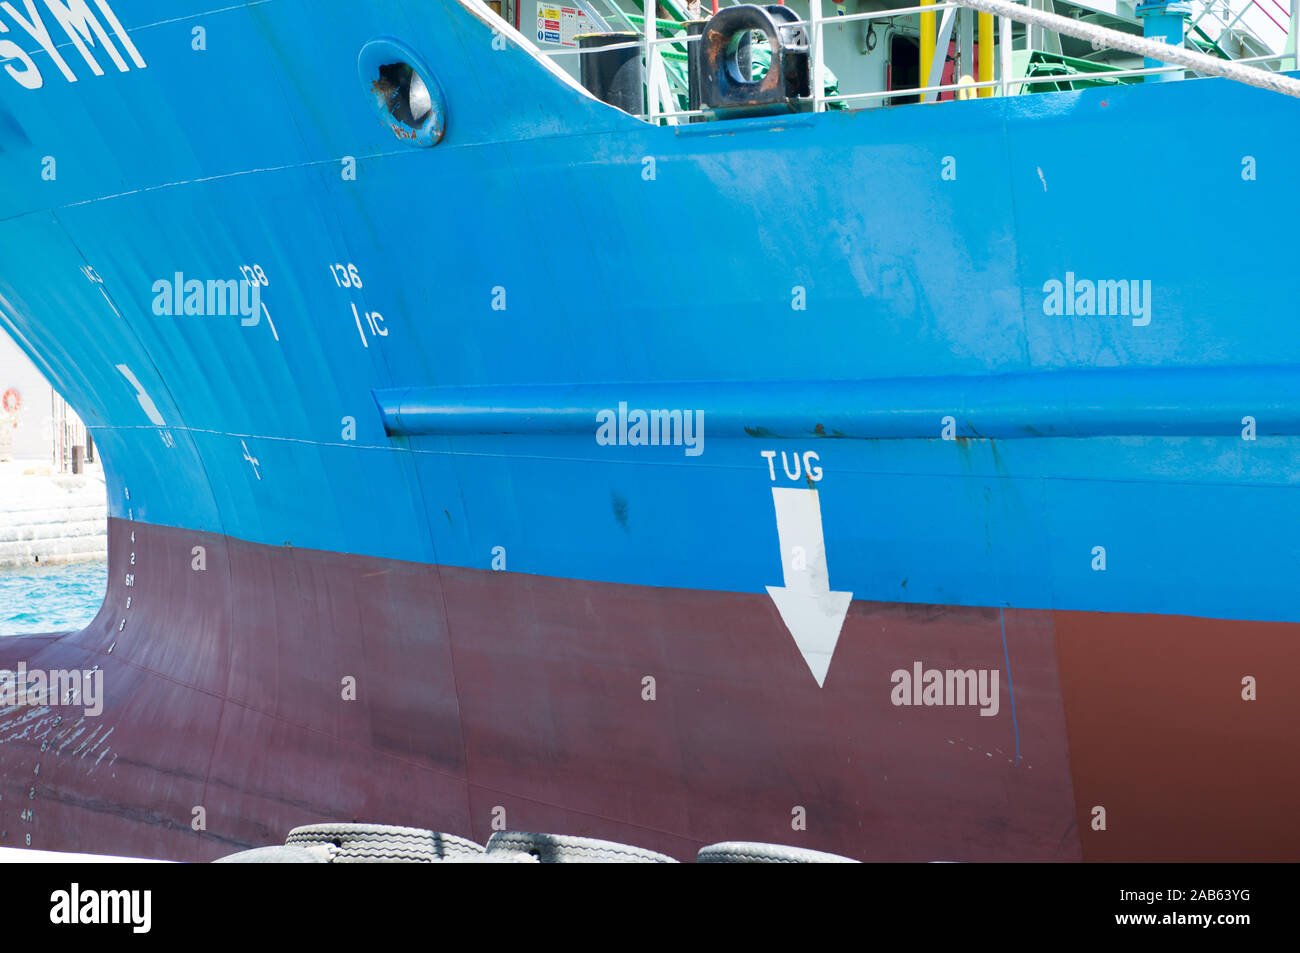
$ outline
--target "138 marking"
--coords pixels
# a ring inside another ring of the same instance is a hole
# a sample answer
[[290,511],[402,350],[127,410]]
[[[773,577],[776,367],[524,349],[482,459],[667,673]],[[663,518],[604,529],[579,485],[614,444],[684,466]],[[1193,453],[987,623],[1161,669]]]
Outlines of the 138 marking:
[[[241,265],[239,270],[249,284],[259,284],[264,287],[269,287],[269,280],[261,266],[257,264]],[[267,320],[276,341],[280,341],[277,330],[266,306],[265,302],[261,302],[261,309]],[[249,327],[257,321],[245,322]]]

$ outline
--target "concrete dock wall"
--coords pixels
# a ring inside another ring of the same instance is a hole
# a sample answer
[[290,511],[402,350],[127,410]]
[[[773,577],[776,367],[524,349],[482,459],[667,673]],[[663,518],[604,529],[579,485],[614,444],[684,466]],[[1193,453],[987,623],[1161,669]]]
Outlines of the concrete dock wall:
[[48,463],[18,460],[0,463],[0,569],[106,559],[107,537],[107,502],[102,469],[92,465],[81,475],[51,473]]

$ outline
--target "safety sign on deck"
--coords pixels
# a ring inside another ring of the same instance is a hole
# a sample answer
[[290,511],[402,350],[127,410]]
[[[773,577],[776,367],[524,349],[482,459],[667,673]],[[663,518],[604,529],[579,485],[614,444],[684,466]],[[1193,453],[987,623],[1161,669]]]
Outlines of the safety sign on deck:
[[542,0],[537,3],[537,40],[541,42],[569,47],[577,47],[576,35],[594,31],[593,23],[582,10],[571,7],[553,5]]

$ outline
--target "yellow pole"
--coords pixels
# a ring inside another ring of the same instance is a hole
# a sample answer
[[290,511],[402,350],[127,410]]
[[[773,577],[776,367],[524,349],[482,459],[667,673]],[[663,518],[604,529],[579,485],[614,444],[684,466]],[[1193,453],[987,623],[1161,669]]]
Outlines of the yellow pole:
[[[978,78],[980,82],[991,82],[994,78],[994,62],[995,58],[994,39],[994,17],[990,14],[980,12],[978,20],[978,39],[979,59]],[[978,93],[979,97],[991,97],[995,93],[992,86],[979,88]]]
[[[924,87],[929,85],[929,77],[932,66],[934,50],[936,42],[936,22],[934,13],[920,13],[920,67],[919,86]],[[920,0],[920,6],[929,6],[933,4],[934,0]],[[922,102],[927,98],[923,94]]]

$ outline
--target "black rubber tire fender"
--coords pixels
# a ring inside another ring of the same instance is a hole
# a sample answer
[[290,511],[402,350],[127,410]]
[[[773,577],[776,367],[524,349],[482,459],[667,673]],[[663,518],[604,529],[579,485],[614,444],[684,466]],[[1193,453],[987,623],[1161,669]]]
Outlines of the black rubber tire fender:
[[286,844],[292,846],[331,845],[335,848],[334,863],[377,862],[437,862],[453,857],[480,855],[484,853],[484,847],[466,838],[419,828],[357,823],[322,823],[293,828],[286,839]]
[[298,846],[284,846],[276,845],[247,850],[216,859],[213,863],[330,863],[330,848]]
[[785,845],[751,842],[723,842],[701,848],[697,855],[697,863],[860,863],[854,859],[835,854]]
[[503,853],[518,853],[531,855],[542,863],[678,863],[674,858],[649,850],[615,842],[584,837],[539,833],[510,831],[494,833],[488,841],[487,850],[489,855]]

